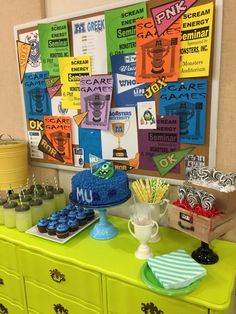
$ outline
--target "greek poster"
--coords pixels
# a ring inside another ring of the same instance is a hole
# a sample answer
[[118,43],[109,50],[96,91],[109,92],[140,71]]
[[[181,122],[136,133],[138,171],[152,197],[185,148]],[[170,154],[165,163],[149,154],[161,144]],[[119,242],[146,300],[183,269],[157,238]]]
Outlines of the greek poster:
[[207,79],[194,79],[192,80],[184,80],[173,83],[170,83],[165,87],[160,90],[160,115],[178,115],[180,122],[180,143],[197,144],[204,144],[205,140],[206,109],[207,99],[206,100],[207,92]]
[[91,76],[91,56],[81,56],[78,57],[59,58],[59,63],[61,82],[62,85],[61,89],[62,97],[62,108],[81,109],[80,98],[80,80],[81,76]]
[[39,72],[25,73],[24,82],[23,80],[26,113],[28,119],[43,119],[44,115],[51,115],[52,111],[51,110],[51,101],[47,91],[45,80],[49,77],[48,75],[48,71],[41,71]]
[[136,39],[137,55],[136,78],[137,83],[142,83],[147,82],[151,83],[157,79],[161,79],[164,77],[166,82],[169,82],[178,80],[180,53],[179,55],[180,46],[181,24],[179,19],[173,24],[159,37],[157,33],[153,18],[147,18],[136,21]]
[[[45,133],[48,139],[52,144],[55,149],[62,157],[65,162],[69,164],[73,164],[72,138],[71,125],[71,119],[70,117],[62,116],[45,116],[44,121]],[[48,160],[55,160],[54,158],[49,155],[47,156]]]
[[[115,55],[111,56],[112,72],[114,80],[114,96],[117,107],[127,107],[136,106],[138,101],[139,102],[147,100],[143,95],[148,84],[144,83],[136,84],[136,54],[130,53],[123,54]],[[154,97],[151,97],[150,100],[154,100]]]
[[[140,168],[153,171],[157,170],[155,163],[152,158],[155,156],[174,151],[179,150],[180,146],[179,135],[179,117],[175,115],[163,116],[157,115],[157,125],[156,129],[138,129],[138,141],[140,156]],[[170,171],[178,173],[180,169],[178,165]]]
[[109,131],[101,131],[102,151],[102,158],[110,160],[127,160],[135,157],[138,150],[137,130],[136,111],[134,107],[127,107],[123,108],[111,108],[109,122]]
[[111,102],[113,87],[113,80],[112,75],[100,75],[102,76],[82,77],[80,82],[81,100],[81,112],[88,112],[81,124],[81,127],[86,128],[91,128],[95,129],[108,130],[109,111],[110,113]]
[[65,57],[70,57],[70,49],[68,29],[67,21],[63,21],[61,22],[38,24],[38,28],[40,43],[40,48],[42,65],[42,69],[49,71],[50,76],[54,76],[59,75],[58,58]]
[[100,16],[90,17],[85,19],[81,19],[72,21],[73,43],[74,56],[89,55],[91,56],[92,70],[92,75],[103,74],[107,74],[107,48],[106,44],[105,21],[105,15],[98,15]]
[[142,19],[147,17],[146,4],[145,2],[137,4],[127,7],[113,10],[105,11],[105,22],[108,27],[106,27],[107,53],[108,71],[111,72],[111,65],[110,56],[118,54],[122,54],[136,51],[136,19]]
[[182,78],[197,77],[208,76],[209,72],[211,52],[212,33],[213,13],[213,2],[207,4],[191,8],[187,12],[183,14],[182,19],[181,43],[180,56],[181,56],[179,77]]
[[138,102],[137,105],[137,110],[138,128],[141,129],[155,129],[157,125],[156,122],[156,110],[155,101],[146,101],[144,102]]
[[40,56],[39,39],[38,30],[35,30],[33,31],[20,34],[19,35],[20,42],[21,41],[31,45],[30,55],[29,56],[26,69],[26,72],[32,72],[41,71],[42,69]]

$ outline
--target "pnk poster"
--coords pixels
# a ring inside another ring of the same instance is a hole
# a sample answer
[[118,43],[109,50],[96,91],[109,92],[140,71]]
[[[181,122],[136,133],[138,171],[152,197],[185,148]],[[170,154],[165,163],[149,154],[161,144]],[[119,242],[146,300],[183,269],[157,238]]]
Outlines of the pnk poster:
[[[175,115],[167,116],[163,116],[157,115],[157,125],[156,129],[138,129],[138,141],[140,156],[140,168],[153,171],[158,171],[152,157],[166,153],[174,151],[179,150],[180,146],[179,135],[179,117]],[[171,172],[179,172],[179,165],[178,165],[172,169]]]
[[136,51],[136,19],[142,19],[147,17],[146,4],[145,2],[137,4],[131,6],[119,9],[111,10],[105,12],[106,33],[107,47],[107,53],[108,71],[111,72],[111,63],[110,59],[111,55],[122,54]]
[[43,119],[43,115],[51,115],[52,111],[51,110],[51,101],[47,91],[45,81],[48,77],[48,71],[41,71],[39,72],[25,73],[24,82],[23,80],[24,91],[26,110],[26,114],[28,119]]
[[112,95],[113,87],[113,80],[112,75],[102,75],[100,76],[82,77],[80,82],[81,100],[81,112],[88,112],[81,124],[81,128],[91,128],[95,129],[108,130],[108,123],[111,104]]
[[60,21],[62,22],[48,23],[38,24],[39,37],[40,41],[40,48],[42,65],[42,69],[49,71],[50,76],[54,76],[59,75],[58,58],[65,57],[70,57],[70,47],[68,29],[67,21]]
[[191,8],[185,13],[183,14],[182,19],[181,43],[180,56],[180,70],[179,77],[181,78],[209,76],[209,71],[211,52],[212,33],[213,13],[213,2],[210,3],[203,5]]
[[81,19],[72,21],[73,43],[74,56],[89,55],[91,56],[92,70],[92,75],[103,74],[107,74],[107,48],[106,44],[105,21],[105,15],[98,15],[100,16],[90,17],[85,19]]
[[[71,125],[71,121],[70,117],[62,116],[45,116],[44,118],[44,122],[45,134],[56,150],[61,156],[65,162],[69,164],[73,164],[72,138]],[[55,160],[54,158],[48,155],[48,160]]]
[[33,72],[40,71],[42,70],[41,63],[40,55],[39,40],[38,30],[35,30],[33,31],[20,34],[19,35],[20,42],[21,41],[31,45],[30,55],[29,56],[27,65],[26,69],[26,73],[29,72]]
[[112,160],[127,160],[135,157],[138,151],[137,129],[136,112],[134,107],[127,107],[123,108],[111,108],[110,114],[109,125],[109,131],[101,131],[102,149],[102,158]]
[[[136,54],[130,53],[125,54],[115,55],[111,56],[112,72],[114,80],[114,95],[117,108],[118,107],[127,107],[136,106],[138,101],[139,102],[147,100],[143,95],[145,92],[146,87],[150,84],[143,83],[139,83],[141,84],[136,83]],[[154,99],[154,96],[149,99],[152,100]]]
[[62,87],[61,86],[62,102],[62,108],[80,109],[80,80],[81,76],[91,76],[91,56],[79,56],[81,57],[76,57],[60,58],[59,61],[60,75]]
[[160,115],[178,115],[180,122],[180,143],[199,144],[204,144],[205,134],[206,115],[207,95],[207,79],[194,79],[192,80],[184,80],[173,83],[169,83],[166,87],[162,88],[160,92]]
[[136,78],[137,83],[142,83],[147,82],[151,83],[158,79],[165,77],[166,82],[174,81],[178,80],[179,68],[179,62],[180,54],[179,52],[180,46],[181,24],[179,19],[169,27],[162,35],[158,37],[153,18],[147,18],[145,19],[136,21],[136,37],[137,55]]

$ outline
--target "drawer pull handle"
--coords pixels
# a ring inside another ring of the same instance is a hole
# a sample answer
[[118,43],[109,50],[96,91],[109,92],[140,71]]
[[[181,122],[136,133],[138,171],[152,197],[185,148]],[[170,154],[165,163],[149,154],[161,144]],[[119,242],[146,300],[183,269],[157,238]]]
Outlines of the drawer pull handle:
[[4,282],[2,278],[0,278],[0,285],[4,285]]
[[192,231],[194,232],[194,226],[189,227],[182,225],[181,221],[179,221],[178,224],[182,229]]
[[3,314],[8,314],[9,313],[7,308],[2,304],[0,302],[0,313]]
[[69,311],[66,309],[60,304],[54,304],[53,306],[55,313],[60,314],[69,314]]
[[141,308],[142,312],[144,312],[146,314],[163,314],[165,313],[161,310],[159,310],[157,306],[152,302],[148,303],[141,303]]
[[61,272],[56,269],[52,269],[54,270],[49,270],[51,278],[52,278],[52,280],[58,283],[63,282],[61,281],[65,281],[65,275],[61,273]]

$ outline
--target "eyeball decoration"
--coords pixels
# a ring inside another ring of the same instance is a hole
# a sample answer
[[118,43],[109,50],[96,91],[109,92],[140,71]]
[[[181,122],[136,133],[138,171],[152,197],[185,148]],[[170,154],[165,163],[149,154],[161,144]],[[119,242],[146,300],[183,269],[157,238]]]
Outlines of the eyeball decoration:
[[107,162],[102,163],[98,164],[94,172],[93,171],[93,175],[99,178],[107,179],[111,178],[114,174],[114,169],[112,163],[107,161]]

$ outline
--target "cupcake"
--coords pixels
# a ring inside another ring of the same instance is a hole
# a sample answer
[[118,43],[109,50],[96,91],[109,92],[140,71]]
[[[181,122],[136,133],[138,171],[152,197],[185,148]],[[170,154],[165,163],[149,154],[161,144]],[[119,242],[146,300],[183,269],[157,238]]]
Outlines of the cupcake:
[[86,216],[88,221],[90,221],[94,219],[95,215],[95,213],[93,209],[91,208],[86,208],[85,207],[84,212]]
[[68,222],[68,225],[70,229],[70,232],[74,232],[78,230],[79,228],[79,224],[77,219],[75,217],[74,219],[70,219]]
[[57,222],[59,218],[59,215],[56,213],[54,213],[49,216],[49,220],[52,221]]
[[39,220],[37,224],[38,231],[41,233],[46,233],[47,231],[47,227],[49,222],[48,219],[44,218],[43,218],[39,219]]
[[75,205],[71,203],[69,203],[66,207],[69,211],[74,210],[75,210]]
[[68,224],[64,223],[62,223],[58,225],[56,229],[56,233],[57,237],[61,239],[65,238],[69,236],[69,228]]
[[67,223],[68,219],[67,216],[60,216],[58,220],[59,225],[60,224]]
[[79,224],[80,225],[82,226],[86,224],[87,222],[87,218],[85,213],[83,212],[85,211],[78,211],[76,215],[76,219],[78,220]]
[[59,210],[58,209],[57,214],[60,216],[64,216],[68,214],[69,210],[70,209],[64,208]]
[[76,217],[76,213],[78,213],[74,210],[71,210],[68,214],[68,218],[71,219],[75,219]]
[[56,235],[57,223],[56,221],[50,221],[47,226],[46,230],[47,230],[48,235]]

